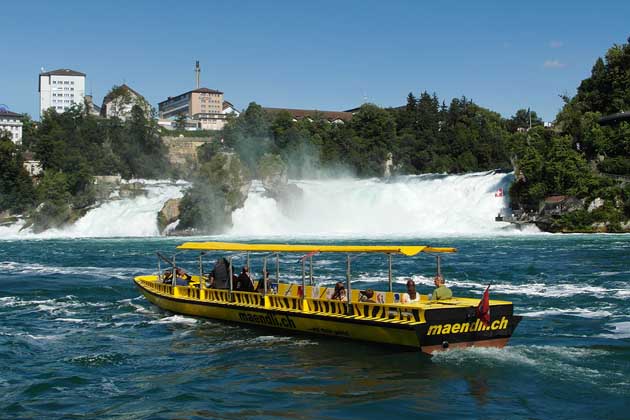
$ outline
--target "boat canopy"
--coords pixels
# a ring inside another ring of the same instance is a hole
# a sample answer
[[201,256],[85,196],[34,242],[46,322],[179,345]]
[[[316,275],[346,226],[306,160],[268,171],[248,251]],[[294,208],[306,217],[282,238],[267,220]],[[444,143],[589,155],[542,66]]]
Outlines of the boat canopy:
[[345,253],[372,253],[401,254],[407,256],[413,256],[421,252],[434,253],[450,253],[457,252],[457,248],[441,247],[433,247],[421,245],[405,245],[401,246],[397,245],[312,245],[304,244],[300,245],[278,244],[255,244],[239,243],[217,242],[186,242],[176,248],[186,250],[215,251],[267,252],[322,253],[326,252]]

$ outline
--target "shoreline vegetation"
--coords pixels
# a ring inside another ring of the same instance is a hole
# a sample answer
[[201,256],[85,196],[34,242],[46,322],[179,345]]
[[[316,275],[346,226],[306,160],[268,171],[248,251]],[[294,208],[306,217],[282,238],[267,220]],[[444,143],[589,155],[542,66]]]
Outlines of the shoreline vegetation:
[[[94,180],[96,176],[119,175],[123,178],[187,178],[192,184],[179,203],[169,203],[169,217],[160,214],[160,225],[167,225],[174,214],[179,218],[178,233],[219,233],[229,227],[231,212],[243,205],[252,179],[261,179],[268,195],[287,208],[302,191],[288,183],[288,179],[313,178],[323,171],[349,173],[362,177],[428,173],[462,173],[499,169],[515,171],[515,180],[509,191],[511,207],[519,214],[519,223],[536,223],[539,228],[552,232],[630,232],[630,120],[603,125],[600,118],[630,109],[630,44],[614,45],[594,65],[590,76],[581,82],[574,97],[561,96],[565,102],[552,127],[545,127],[534,111],[520,109],[510,119],[478,105],[466,97],[452,99],[449,104],[430,93],[408,94],[405,106],[384,109],[372,104],[363,104],[348,123],[333,124],[317,115],[295,121],[289,112],[269,113],[254,102],[238,117],[230,119],[224,130],[205,134],[213,139],[197,149],[197,159],[183,167],[170,164],[162,136],[191,136],[190,132],[164,132],[142,107],[134,106],[128,119],[102,118],[86,114],[85,107],[77,106],[62,114],[48,109],[37,124],[25,115],[22,146],[17,145],[0,132],[0,223],[8,223],[21,213],[35,232],[72,223],[104,198]],[[44,172],[33,181],[23,167],[26,158],[40,161]]]

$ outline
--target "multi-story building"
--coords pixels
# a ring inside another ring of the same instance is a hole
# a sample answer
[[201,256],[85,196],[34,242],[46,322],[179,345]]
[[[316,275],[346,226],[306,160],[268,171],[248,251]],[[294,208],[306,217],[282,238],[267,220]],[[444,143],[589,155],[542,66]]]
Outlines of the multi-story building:
[[86,74],[69,69],[59,69],[40,73],[39,78],[40,107],[40,119],[46,109],[53,108],[58,112],[64,112],[75,104],[84,104]]
[[151,114],[151,107],[143,96],[125,84],[120,86],[116,86],[106,95],[100,108],[101,116],[108,118],[117,117],[124,121],[131,115],[132,108],[137,105],[142,109],[146,117],[149,118]]
[[174,97],[168,97],[165,101],[158,103],[160,118],[166,119],[175,118],[182,114],[191,118],[198,114],[205,113],[221,113],[223,104],[223,92],[216,90],[205,88],[199,88],[179,95]]
[[0,106],[0,133],[3,131],[8,132],[10,136],[12,141],[17,144],[21,144],[22,136],[22,129],[23,125],[22,120],[22,115],[10,111]]
[[[159,103],[159,116],[162,121],[167,120],[174,120],[183,115],[187,118],[187,126],[191,126],[197,129],[210,130],[220,130],[227,122],[227,116],[235,111],[232,105],[223,99],[223,92],[216,90],[205,88],[199,88],[174,97],[170,97],[165,101]],[[228,104],[227,108],[224,104]]]

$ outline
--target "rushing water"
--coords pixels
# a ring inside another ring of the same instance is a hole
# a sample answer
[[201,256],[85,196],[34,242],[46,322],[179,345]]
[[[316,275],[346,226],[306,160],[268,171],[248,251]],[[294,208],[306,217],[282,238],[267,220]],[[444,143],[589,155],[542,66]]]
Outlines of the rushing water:
[[[217,418],[519,418],[536,419],[559,418],[627,418],[630,389],[630,237],[619,235],[565,235],[415,237],[404,242],[459,247],[460,253],[444,258],[444,273],[455,294],[478,296],[491,281],[491,298],[513,300],[518,314],[526,315],[507,348],[454,350],[431,357],[370,344],[288,334],[170,314],[148,304],[131,283],[132,276],[155,270],[154,250],[173,251],[178,239],[153,238],[103,239],[30,239],[0,241],[0,418],[115,418],[126,419]],[[359,256],[352,264],[357,286],[385,289],[386,261],[382,256]],[[402,289],[404,276],[414,276],[424,294],[431,289],[432,258],[395,258],[396,288]],[[328,284],[345,274],[342,260],[318,255],[315,267],[315,279]],[[287,279],[297,279],[299,266],[295,257],[283,257]],[[177,259],[190,269],[195,268],[195,254],[179,254]],[[260,272],[260,261],[253,259],[253,270]]]

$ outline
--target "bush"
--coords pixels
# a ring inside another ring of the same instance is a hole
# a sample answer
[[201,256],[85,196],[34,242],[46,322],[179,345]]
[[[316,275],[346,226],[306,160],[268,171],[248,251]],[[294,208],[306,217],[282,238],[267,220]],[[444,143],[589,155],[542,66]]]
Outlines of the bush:
[[630,175],[630,158],[624,157],[618,156],[620,157],[614,157],[608,158],[598,164],[598,167],[601,172],[613,174],[624,175]]

